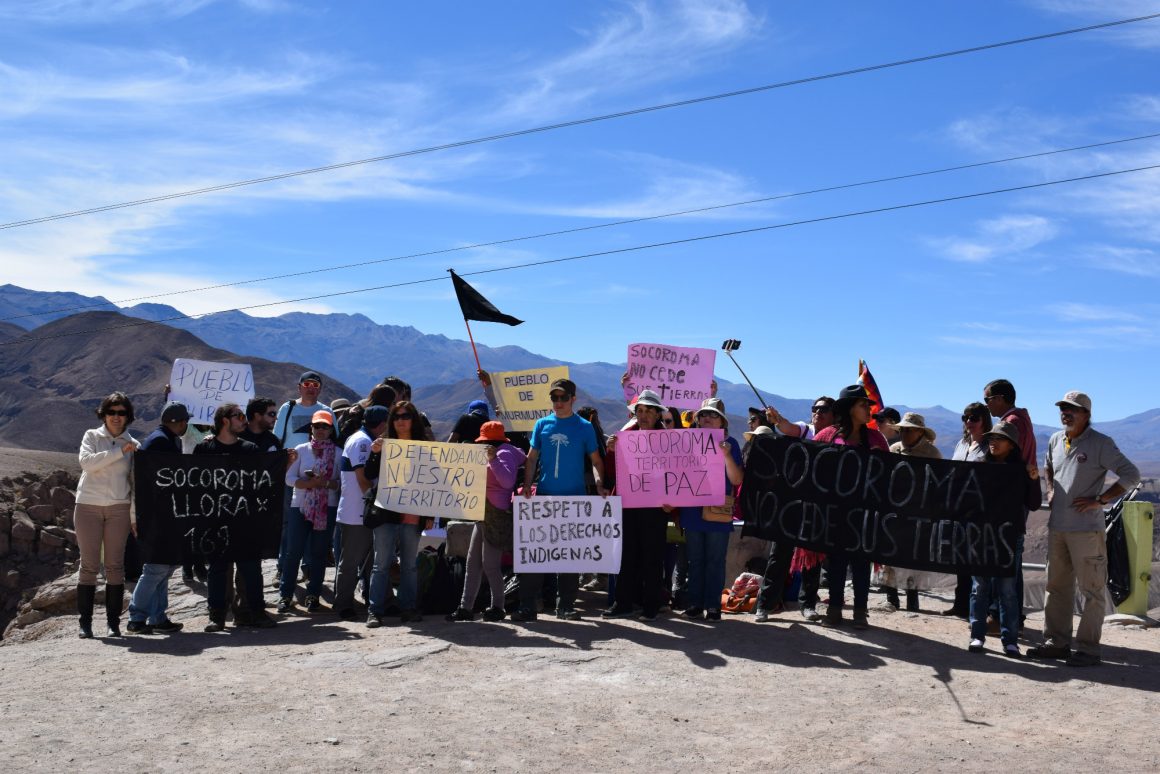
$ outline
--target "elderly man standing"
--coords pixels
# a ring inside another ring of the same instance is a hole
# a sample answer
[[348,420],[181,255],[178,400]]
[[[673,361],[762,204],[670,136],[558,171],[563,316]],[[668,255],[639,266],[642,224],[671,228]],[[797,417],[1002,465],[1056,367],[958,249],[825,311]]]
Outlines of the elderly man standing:
[[[1045,466],[1050,514],[1044,633],[1045,643],[1026,652],[1031,658],[1064,659],[1069,666],[1089,666],[1101,663],[1099,645],[1104,615],[1107,574],[1107,558],[1103,507],[1140,482],[1139,470],[1120,451],[1112,439],[1091,428],[1091,400],[1085,393],[1071,391],[1058,402],[1063,429],[1053,434],[1048,445]],[[1075,653],[1072,652],[1072,622],[1076,581],[1084,598],[1084,607],[1075,638]],[[1105,474],[1110,471],[1118,477],[1117,482],[1104,491]]]

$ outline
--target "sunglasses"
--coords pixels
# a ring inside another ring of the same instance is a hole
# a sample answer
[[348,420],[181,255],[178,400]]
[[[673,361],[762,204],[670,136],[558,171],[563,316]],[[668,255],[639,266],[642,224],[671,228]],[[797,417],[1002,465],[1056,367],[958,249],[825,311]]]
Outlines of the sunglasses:
[[122,417],[126,417],[130,414],[127,410],[121,409],[110,409],[105,412],[105,416]]
[[300,383],[300,386],[314,388],[321,388],[321,383],[317,381],[313,380],[307,380]]
[[812,406],[811,413],[825,413],[831,411],[831,407],[823,405]]
[[975,414],[968,415],[964,414],[961,418],[961,421],[965,423],[982,421],[982,416]]
[[1001,397],[998,395],[991,395],[989,396],[984,396],[984,403],[988,403],[995,399]]
[[675,421],[671,418],[663,419],[663,423],[668,426],[673,426]]
[[414,415],[410,413],[400,413],[392,416],[392,420],[414,420]]
[[245,418],[245,413],[240,411],[236,411],[227,415],[227,418],[233,419],[234,418]]
[[564,394],[552,394],[550,397],[552,403],[564,403],[568,401],[571,396]]

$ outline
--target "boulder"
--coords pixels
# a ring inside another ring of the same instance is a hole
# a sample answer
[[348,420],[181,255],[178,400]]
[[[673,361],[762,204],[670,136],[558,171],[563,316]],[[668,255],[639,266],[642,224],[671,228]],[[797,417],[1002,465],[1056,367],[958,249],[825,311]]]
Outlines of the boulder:
[[56,521],[57,509],[51,505],[43,504],[30,506],[27,510],[28,515],[35,521],[42,524],[52,524]]
[[7,556],[10,550],[10,539],[7,533],[0,533],[0,557]]
[[41,621],[48,617],[48,614],[40,610],[31,610],[20,615],[15,619],[14,624],[17,627],[24,627]]
[[69,506],[61,510],[61,519],[63,526],[69,529],[74,529],[75,527],[74,518],[75,506]]
[[63,549],[67,542],[63,535],[57,534],[58,528],[46,528],[41,531],[39,543],[40,547],[49,546],[58,549]]
[[56,470],[48,475],[44,480],[44,484],[51,489],[55,487],[63,487],[75,490],[77,479],[74,475],[64,470]]
[[75,577],[58,580],[35,589],[33,597],[28,603],[31,608],[51,612],[68,612],[76,610],[76,584]]
[[50,504],[58,511],[62,510],[75,504],[75,494],[67,488],[62,486],[57,486],[50,489]]
[[28,514],[18,511],[13,514],[12,522],[11,535],[13,543],[23,543],[30,544],[34,541],[37,530],[36,526]]
[[34,482],[25,486],[21,491],[22,497],[34,502],[44,503],[50,501],[50,489],[42,482]]
[[11,529],[12,523],[12,518],[10,514],[6,513],[0,513],[0,535],[7,536]]

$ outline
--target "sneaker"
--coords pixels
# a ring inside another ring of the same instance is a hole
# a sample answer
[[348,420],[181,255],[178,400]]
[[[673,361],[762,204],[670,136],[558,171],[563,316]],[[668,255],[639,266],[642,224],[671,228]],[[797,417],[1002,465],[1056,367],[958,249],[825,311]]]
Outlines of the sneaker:
[[286,614],[291,612],[294,606],[293,598],[288,597],[286,598],[281,598],[278,603],[277,608],[277,612],[280,614]]
[[1072,655],[1069,647],[1061,646],[1051,646],[1047,644],[1031,648],[1027,651],[1026,655],[1031,658],[1040,659],[1067,660]]
[[638,620],[646,622],[656,622],[658,613],[655,611],[644,610],[637,618]]
[[705,619],[709,621],[721,621],[721,610],[710,609],[705,611]]
[[632,609],[626,606],[622,606],[614,603],[613,605],[601,613],[601,617],[605,619],[612,619],[632,617],[633,613]]
[[340,619],[344,621],[357,621],[358,617],[356,611],[352,608],[346,608],[338,612]]
[[1004,646],[1003,656],[1018,659],[1022,657],[1017,644],[1012,643]]
[[605,590],[606,586],[605,582],[598,576],[597,576],[580,587],[587,591],[600,591]]
[[693,606],[684,610],[683,615],[691,619],[700,619],[703,613],[703,609],[699,607]]
[[767,622],[769,619],[769,613],[763,608],[759,607],[755,609],[754,616],[754,621],[760,623]]
[[174,622],[166,618],[165,620],[157,624],[152,625],[153,632],[163,634],[167,634],[179,632],[183,629],[183,624],[178,622]]
[[455,622],[474,621],[474,616],[473,612],[462,607],[459,607],[452,613],[445,616],[445,620],[449,622]]
[[814,607],[805,607],[800,609],[800,613],[804,619],[810,622],[816,622],[820,620],[821,616]]
[[318,596],[309,595],[305,598],[306,610],[307,614],[314,614],[323,611]]
[[869,628],[868,612],[864,609],[857,609],[853,611],[852,622],[853,628],[860,630],[864,630]]
[[972,653],[982,653],[984,650],[984,640],[976,638],[970,640],[968,647],[968,651]]
[[578,621],[582,619],[581,614],[574,609],[565,609],[557,611],[556,617],[561,620],[574,621]]
[[510,618],[511,622],[533,622],[537,620],[538,616],[536,612],[527,610],[521,608],[511,613]]
[[1065,662],[1067,666],[1080,667],[1094,666],[1102,663],[1100,656],[1083,652],[1075,652],[1069,656]]
[[154,633],[154,628],[144,621],[134,621],[130,620],[126,626],[126,631],[130,634],[148,635]]
[[503,608],[497,607],[492,607],[486,609],[483,613],[483,620],[487,622],[496,622],[504,620],[506,614]]
[[417,623],[423,620],[422,614],[417,610],[405,610],[401,612],[400,617],[402,623]]
[[367,628],[378,628],[383,626],[383,622],[382,617],[377,615],[369,611],[366,623]]

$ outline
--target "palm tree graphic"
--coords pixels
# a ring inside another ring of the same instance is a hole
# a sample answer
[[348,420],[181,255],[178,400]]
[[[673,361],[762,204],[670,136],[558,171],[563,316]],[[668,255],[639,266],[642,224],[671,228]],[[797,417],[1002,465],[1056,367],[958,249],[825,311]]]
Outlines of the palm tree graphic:
[[554,444],[556,451],[556,455],[554,471],[554,478],[559,478],[560,446],[569,446],[569,440],[566,434],[560,433],[556,433],[549,436],[549,440]]

